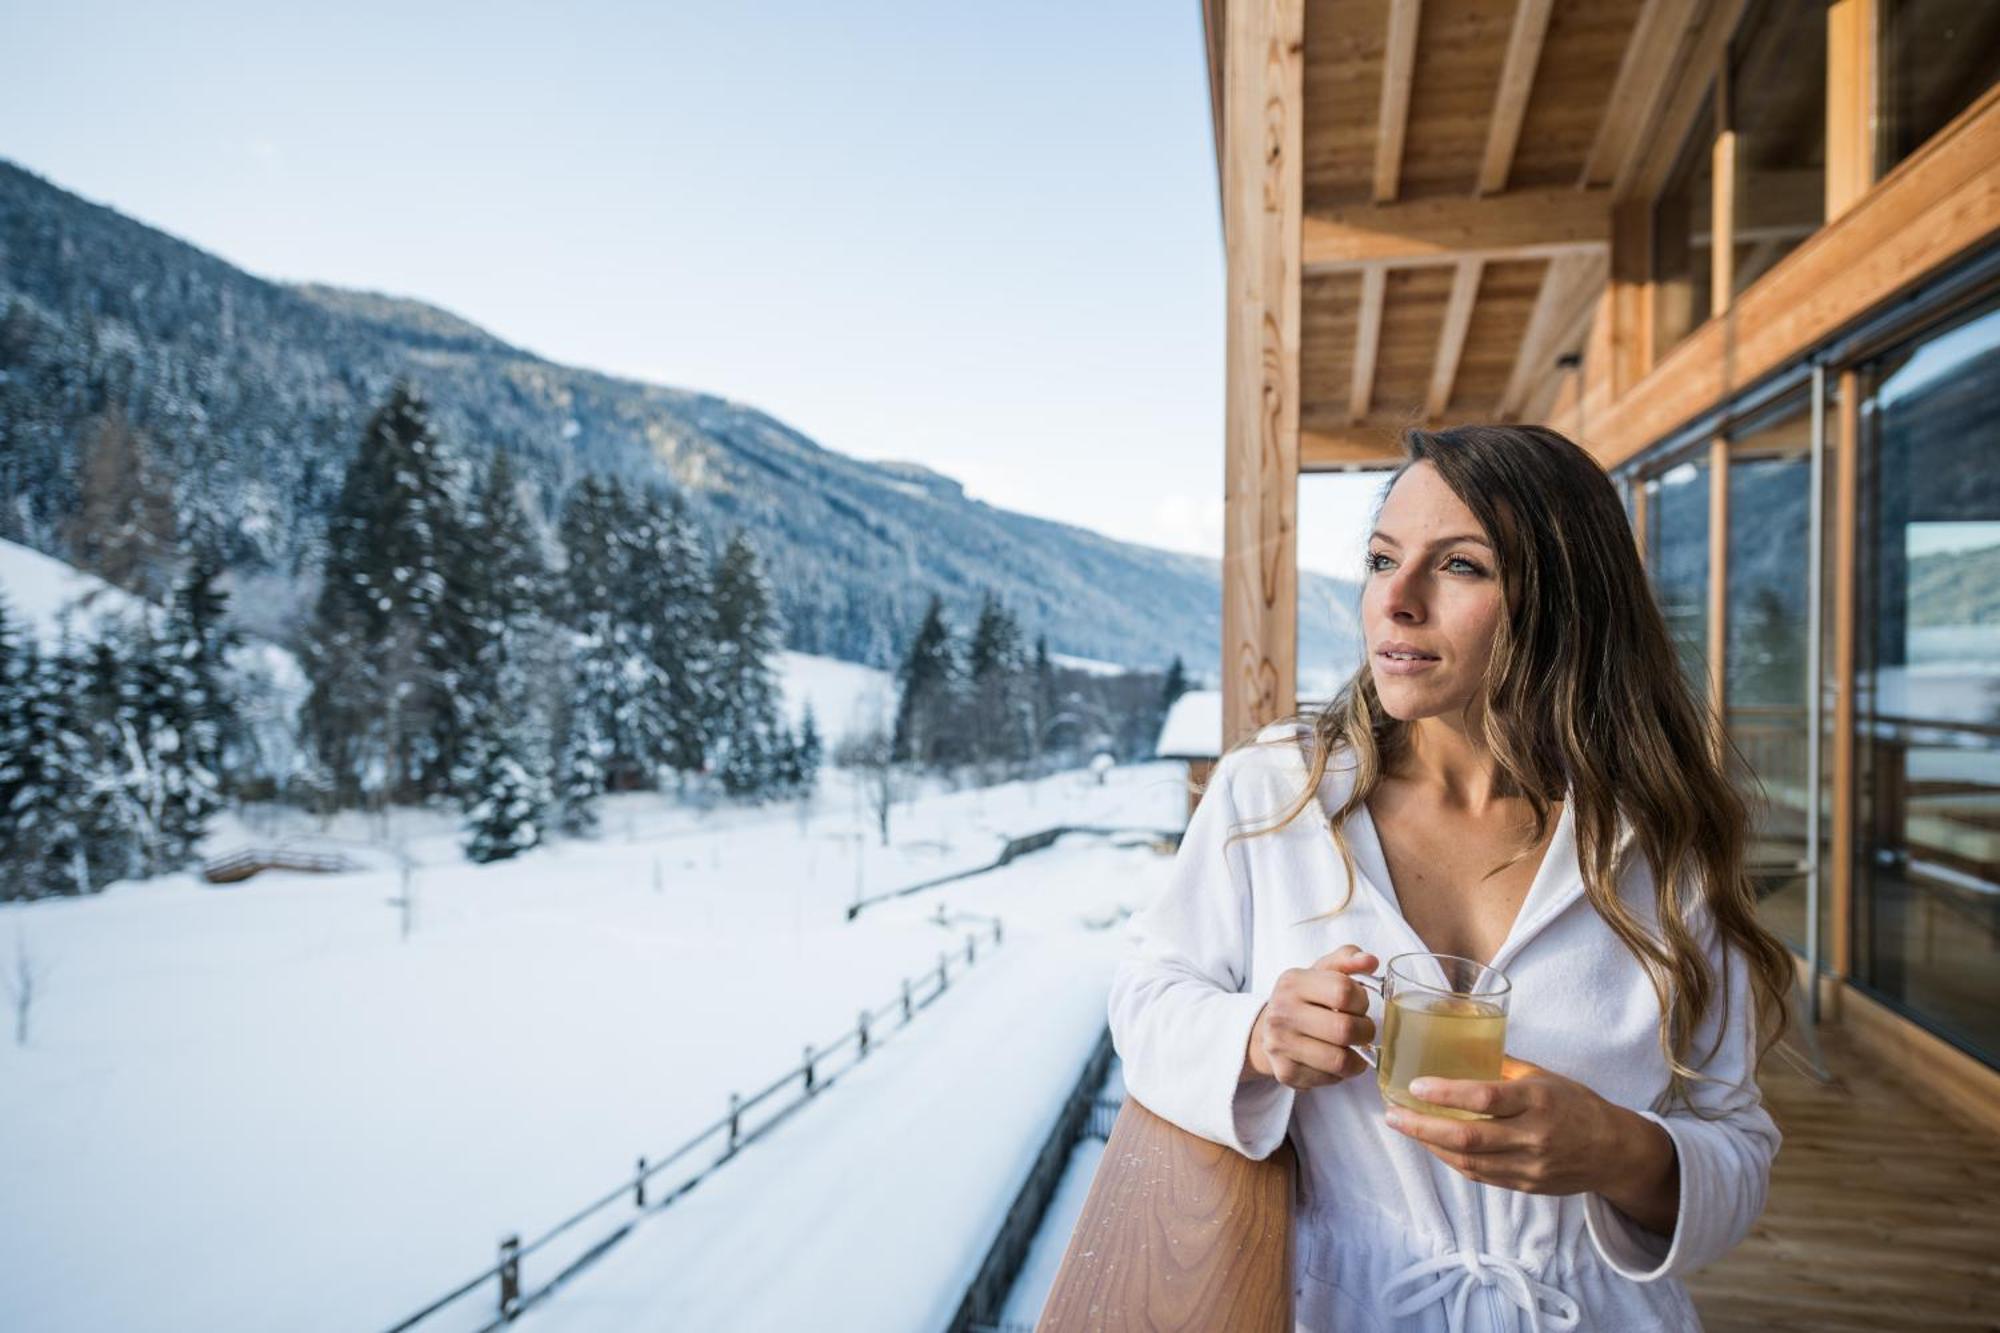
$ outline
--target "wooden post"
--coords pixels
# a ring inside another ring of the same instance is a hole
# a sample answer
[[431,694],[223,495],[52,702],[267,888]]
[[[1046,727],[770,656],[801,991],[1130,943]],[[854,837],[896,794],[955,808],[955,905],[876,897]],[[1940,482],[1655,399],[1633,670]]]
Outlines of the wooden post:
[[993,923],[994,943],[996,947],[1002,943],[1002,923],[1000,919],[996,918]]
[[1727,438],[1718,435],[1710,444],[1710,510],[1708,613],[1708,656],[1709,699],[1714,712],[1715,735],[1711,738],[1718,758],[1727,754],[1726,679],[1728,628],[1727,581],[1728,577],[1730,457]]
[[1864,195],[1874,182],[1876,171],[1876,34],[1879,21],[1877,0],[1831,0],[1827,7],[1827,31],[1825,219],[1830,224]]
[[969,966],[976,962],[976,936],[968,932],[966,939],[966,959]]
[[940,952],[937,972],[938,976],[938,993],[942,994],[947,987],[948,982],[947,963],[947,956]]
[[811,1096],[815,1090],[814,1048],[809,1044],[804,1047],[804,1062],[803,1066],[804,1080],[804,1090],[807,1096]]
[[518,1312],[520,1303],[519,1250],[520,1244],[518,1235],[510,1235],[500,1242],[500,1263],[499,1280],[500,1284],[499,1311],[503,1320],[511,1321]]
[[902,1018],[905,1026],[911,1021],[912,1013],[911,984],[906,976],[902,982]]
[[738,1149],[740,1136],[740,1115],[741,1101],[740,1094],[731,1092],[729,1102],[729,1135],[727,1156],[733,1156]]
[[1223,209],[1226,260],[1225,539],[1223,558],[1223,743],[1225,748],[1296,707],[1297,576],[1295,535],[1299,454],[1304,0],[1233,0],[1227,7],[1224,83]]
[[859,1013],[858,1028],[859,1058],[865,1059],[869,1049],[869,1012],[864,1009]]
[[1854,842],[1855,723],[1854,674],[1856,626],[1859,452],[1862,446],[1860,424],[1861,377],[1851,369],[1840,373],[1834,441],[1835,499],[1831,521],[1834,547],[1832,589],[1833,650],[1830,677],[1836,689],[1832,728],[1830,869],[1829,877],[1829,938],[1825,941],[1831,972],[1842,979],[1850,975],[1852,964],[1852,866]]
[[1717,67],[1714,86],[1714,121],[1717,131],[1711,155],[1711,318],[1721,314],[1732,306],[1734,275],[1734,213],[1736,178],[1736,134],[1733,120],[1729,65],[1726,50]]
[[640,1156],[637,1160],[637,1166],[635,1180],[635,1206],[640,1209],[644,1209],[646,1205],[645,1190],[645,1182],[647,1163],[645,1156]]

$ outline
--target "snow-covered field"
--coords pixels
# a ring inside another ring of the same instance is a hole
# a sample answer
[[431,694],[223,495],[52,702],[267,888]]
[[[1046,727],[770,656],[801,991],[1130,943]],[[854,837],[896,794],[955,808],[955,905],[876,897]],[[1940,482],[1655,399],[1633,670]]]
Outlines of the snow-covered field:
[[[532,1237],[725,1111],[730,1091],[752,1092],[843,1031],[963,942],[966,925],[937,925],[936,908],[1002,916],[1007,940],[833,1087],[531,1312],[527,1322],[557,1329],[933,1329],[950,1313],[1097,1033],[1123,932],[1087,925],[1145,901],[1168,867],[1155,851],[1082,836],[988,874],[882,904],[847,922],[851,900],[991,859],[1005,838],[1064,822],[1179,827],[1184,806],[1178,766],[1160,764],[956,793],[933,791],[895,810],[892,847],[878,846],[864,805],[834,769],[812,808],[692,810],[651,794],[607,799],[603,833],[485,868],[463,862],[451,819],[403,812],[385,829],[353,816],[328,827],[270,811],[215,831],[214,850],[284,838],[354,854],[367,868],[344,876],[267,874],[229,889],[185,875],[113,886],[100,896],[0,908],[0,961],[11,973],[18,947],[42,972],[27,1046],[0,1045],[0,1328],[43,1330],[383,1329],[492,1262],[503,1234]],[[490,1284],[426,1328],[468,1329],[493,1309]],[[398,854],[414,863],[414,932],[400,937]],[[826,686],[825,731],[837,734],[835,683]]]

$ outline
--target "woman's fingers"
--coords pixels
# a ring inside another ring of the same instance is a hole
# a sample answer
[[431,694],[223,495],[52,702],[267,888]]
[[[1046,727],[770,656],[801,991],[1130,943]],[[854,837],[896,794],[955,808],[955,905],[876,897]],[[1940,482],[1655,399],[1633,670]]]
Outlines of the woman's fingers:
[[1267,1055],[1278,1081],[1288,1086],[1303,1089],[1332,1084],[1367,1069],[1366,1062],[1352,1049],[1293,1031],[1274,1033]]

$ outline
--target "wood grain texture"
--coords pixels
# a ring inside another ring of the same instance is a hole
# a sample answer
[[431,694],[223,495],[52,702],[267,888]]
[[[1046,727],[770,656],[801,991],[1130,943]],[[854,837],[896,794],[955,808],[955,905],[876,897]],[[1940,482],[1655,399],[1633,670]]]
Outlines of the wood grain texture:
[[1309,209],[1303,221],[1303,262],[1313,272],[1430,265],[1452,266],[1465,259],[1546,258],[1566,253],[1607,251],[1611,236],[1610,197],[1606,190],[1582,191],[1565,187],[1536,187],[1484,198],[1434,198],[1397,203],[1331,205]]
[[1914,155],[1901,163],[1841,217],[1817,231],[1734,299],[1729,308],[1661,357],[1638,386],[1614,400],[1606,385],[1597,400],[1582,404],[1591,423],[1592,449],[1607,467],[1615,465],[1702,411],[1819,342],[1848,322],[1992,237],[2000,213],[2000,85],[1994,86]]
[[1295,707],[1297,605],[1296,506],[1300,412],[1303,0],[1232,0],[1227,13],[1225,100],[1224,218],[1227,261],[1222,694],[1225,749]]
[[1485,148],[1475,189],[1478,194],[1492,194],[1506,188],[1547,31],[1553,0],[1519,0],[1505,53]]
[[1412,89],[1422,0],[1391,0],[1378,114],[1372,197],[1379,204],[1397,199]]
[[1295,1161],[1289,1141],[1261,1162],[1184,1131],[1128,1098],[1115,1123],[1037,1328],[1038,1333],[1153,1333],[1157,1330],[1224,1333],[1292,1333],[1290,1214]]
[[1709,1333],[1873,1333],[1893,1329],[1992,1329],[2000,1324],[2000,1233],[1993,1202],[2000,1197],[2000,1138],[1920,1097],[1845,1031],[1822,1026],[1821,1043],[1836,1082],[1824,1087],[1777,1054],[1765,1059],[1758,1082],[1785,1139],[1775,1160],[1766,1211],[1738,1249],[1689,1279],[1690,1293]]

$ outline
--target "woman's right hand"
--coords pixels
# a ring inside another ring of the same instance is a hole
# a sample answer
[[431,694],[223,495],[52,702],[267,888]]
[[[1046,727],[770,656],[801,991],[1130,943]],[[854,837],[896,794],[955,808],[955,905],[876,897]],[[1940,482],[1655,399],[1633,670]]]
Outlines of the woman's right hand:
[[1369,992],[1350,975],[1371,973],[1379,966],[1375,957],[1348,943],[1315,961],[1310,968],[1291,968],[1280,974],[1269,1000],[1256,1018],[1248,1043],[1241,1081],[1259,1074],[1300,1090],[1334,1083],[1370,1068],[1353,1047],[1375,1041],[1375,1025],[1367,1015]]

